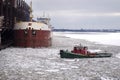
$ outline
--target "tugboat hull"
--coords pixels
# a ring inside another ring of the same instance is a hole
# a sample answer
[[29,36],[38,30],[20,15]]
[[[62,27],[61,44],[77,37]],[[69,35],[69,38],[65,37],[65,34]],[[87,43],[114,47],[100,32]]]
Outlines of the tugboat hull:
[[93,54],[84,55],[82,54],[77,54],[66,51],[62,50],[60,50],[60,57],[63,58],[100,58],[107,57],[111,57],[113,55],[110,53],[97,53],[93,55]]

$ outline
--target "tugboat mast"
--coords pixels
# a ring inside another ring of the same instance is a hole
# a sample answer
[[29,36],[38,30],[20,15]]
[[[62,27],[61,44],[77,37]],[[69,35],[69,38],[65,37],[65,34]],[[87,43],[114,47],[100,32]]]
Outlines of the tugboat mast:
[[33,13],[32,15],[33,10],[32,9],[32,0],[30,3],[30,20],[32,23]]

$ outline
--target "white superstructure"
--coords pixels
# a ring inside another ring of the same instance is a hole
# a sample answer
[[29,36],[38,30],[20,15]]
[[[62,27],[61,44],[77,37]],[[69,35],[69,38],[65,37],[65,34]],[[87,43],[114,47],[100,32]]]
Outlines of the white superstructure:
[[15,24],[14,30],[25,29],[29,29],[30,28],[36,30],[51,30],[51,27],[49,25],[39,22],[19,22]]

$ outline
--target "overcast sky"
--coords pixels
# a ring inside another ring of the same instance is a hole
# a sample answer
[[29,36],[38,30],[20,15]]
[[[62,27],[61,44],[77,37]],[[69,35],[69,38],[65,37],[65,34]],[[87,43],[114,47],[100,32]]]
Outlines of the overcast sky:
[[[51,19],[51,23],[53,27],[57,28],[61,28],[78,29],[104,29],[102,28],[107,29],[120,29],[120,0],[32,0],[33,4],[33,11],[34,17],[38,17],[43,16],[44,11],[45,12],[47,17],[49,15]],[[24,0],[28,3],[30,3],[31,0]]]

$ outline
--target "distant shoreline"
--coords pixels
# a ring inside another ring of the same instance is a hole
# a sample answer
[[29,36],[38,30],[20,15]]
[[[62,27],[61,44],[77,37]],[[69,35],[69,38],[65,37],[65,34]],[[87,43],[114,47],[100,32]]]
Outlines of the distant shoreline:
[[70,32],[120,32],[120,29],[53,29],[54,32],[67,32],[65,31]]

